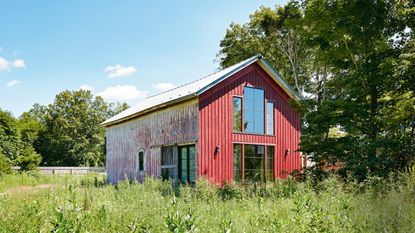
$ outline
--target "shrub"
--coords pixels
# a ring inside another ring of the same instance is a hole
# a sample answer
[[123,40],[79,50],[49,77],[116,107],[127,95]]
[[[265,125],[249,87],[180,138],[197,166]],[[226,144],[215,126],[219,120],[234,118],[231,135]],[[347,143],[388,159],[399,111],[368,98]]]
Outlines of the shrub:
[[25,146],[21,153],[18,157],[17,160],[17,164],[22,168],[19,170],[24,171],[29,171],[36,170],[40,163],[42,159],[42,157],[30,146]]
[[10,163],[9,163],[7,158],[0,152],[0,175],[5,174],[10,174],[12,171]]

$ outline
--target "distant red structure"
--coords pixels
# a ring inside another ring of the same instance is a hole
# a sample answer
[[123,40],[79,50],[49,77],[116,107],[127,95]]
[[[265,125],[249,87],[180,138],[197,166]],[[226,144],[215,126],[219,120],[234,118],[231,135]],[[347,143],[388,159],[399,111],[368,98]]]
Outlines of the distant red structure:
[[290,99],[295,102],[299,100],[297,95],[271,67],[262,56],[258,55],[191,83],[149,98],[103,123],[107,128],[107,174],[110,182],[115,183],[127,177],[141,180],[146,176],[162,177],[184,182],[192,182],[203,176],[216,183],[227,181],[247,182],[268,181],[284,177],[294,170],[301,169],[302,159],[298,149],[300,137],[300,118],[297,112],[289,103]]

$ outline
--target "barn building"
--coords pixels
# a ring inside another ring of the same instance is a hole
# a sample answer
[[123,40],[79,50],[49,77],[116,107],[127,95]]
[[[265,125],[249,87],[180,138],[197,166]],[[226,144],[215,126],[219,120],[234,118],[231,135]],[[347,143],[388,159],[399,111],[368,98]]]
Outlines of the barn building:
[[299,100],[298,96],[260,54],[190,83],[148,98],[102,123],[106,128],[107,177],[109,182],[115,183],[126,178],[142,180],[146,176],[170,178],[177,182],[193,182],[203,176],[216,183],[233,180],[239,182],[271,181],[277,178],[283,178],[295,169],[301,169],[301,154],[297,151],[300,138],[300,117],[291,103]]

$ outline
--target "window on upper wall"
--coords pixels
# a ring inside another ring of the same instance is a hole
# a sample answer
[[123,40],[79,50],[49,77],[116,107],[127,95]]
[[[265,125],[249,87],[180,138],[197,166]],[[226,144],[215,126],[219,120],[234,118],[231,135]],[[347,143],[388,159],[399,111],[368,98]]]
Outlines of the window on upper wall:
[[237,132],[242,132],[242,98],[240,97],[233,97],[233,130]]
[[270,135],[274,135],[274,103],[272,102],[267,102],[266,105],[266,134]]
[[140,151],[138,154],[138,171],[143,171],[145,170],[144,159],[144,151]]
[[251,87],[245,87],[244,90],[244,131],[248,133],[264,134],[264,91],[265,90]]

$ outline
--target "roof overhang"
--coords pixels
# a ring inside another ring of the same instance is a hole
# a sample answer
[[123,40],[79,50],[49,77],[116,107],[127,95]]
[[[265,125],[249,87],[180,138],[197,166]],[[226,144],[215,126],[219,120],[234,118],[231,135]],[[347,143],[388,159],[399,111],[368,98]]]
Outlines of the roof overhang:
[[189,94],[191,95],[184,96],[180,98],[167,102],[157,105],[147,109],[119,119],[109,122],[105,122],[101,123],[101,125],[106,127],[122,123],[133,119],[141,116],[169,106],[183,102],[197,97],[195,94]]

